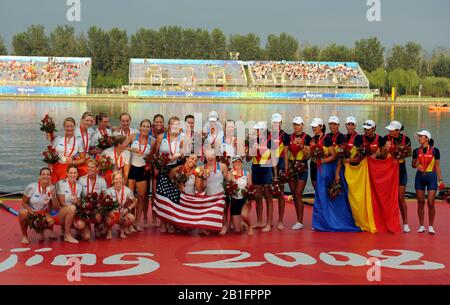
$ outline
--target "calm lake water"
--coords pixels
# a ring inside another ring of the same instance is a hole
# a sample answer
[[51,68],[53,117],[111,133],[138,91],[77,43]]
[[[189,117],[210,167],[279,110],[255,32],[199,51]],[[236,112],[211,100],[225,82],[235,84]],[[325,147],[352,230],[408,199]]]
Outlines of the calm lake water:
[[[354,105],[310,104],[305,105],[265,104],[256,105],[240,104],[202,104],[189,101],[182,103],[151,103],[139,102],[133,103],[109,102],[53,102],[31,101],[0,101],[0,192],[9,192],[22,191],[27,184],[36,180],[39,169],[45,165],[42,161],[42,152],[48,144],[45,138],[45,134],[39,130],[39,123],[43,115],[51,112],[56,119],[59,134],[62,134],[62,122],[66,116],[73,116],[78,122],[83,112],[88,111],[96,113],[105,112],[110,114],[111,121],[114,125],[118,123],[118,116],[121,112],[128,111],[132,117],[132,126],[137,127],[138,122],[145,118],[152,119],[154,114],[161,113],[167,118],[174,115],[183,119],[186,114],[203,113],[204,122],[209,111],[214,110],[218,112],[221,119],[227,118],[246,121],[270,120],[272,113],[278,112],[283,115],[283,129],[287,132],[292,132],[291,120],[295,116],[302,116],[306,122],[305,131],[312,133],[309,123],[315,117],[320,117],[326,121],[330,115],[338,115],[343,122],[346,116],[352,115],[357,118],[359,127],[367,119],[373,119],[377,124],[379,133],[385,135],[387,131],[384,127],[393,119],[398,120],[404,124],[406,134],[412,138],[414,148],[418,146],[414,134],[417,130],[426,129],[431,132],[436,142],[436,146],[441,150],[441,161],[444,180],[450,184],[450,165],[448,157],[450,153],[450,112],[429,112],[427,106],[389,105],[359,105],[356,101]],[[414,191],[414,172],[408,159],[408,191]],[[308,180],[307,192],[312,189]],[[341,131],[345,132],[345,126],[341,123]],[[362,134],[362,126],[358,128],[358,132]]]

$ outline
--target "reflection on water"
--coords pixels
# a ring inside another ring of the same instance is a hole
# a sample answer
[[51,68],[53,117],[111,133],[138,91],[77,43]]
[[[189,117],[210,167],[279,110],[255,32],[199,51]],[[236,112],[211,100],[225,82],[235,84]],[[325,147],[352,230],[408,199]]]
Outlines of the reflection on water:
[[[311,130],[308,124],[315,117],[320,117],[325,120],[332,115],[338,115],[343,122],[345,117],[351,115],[356,117],[360,127],[365,119],[373,119],[377,124],[379,133],[386,134],[385,126],[393,119],[400,120],[405,126],[405,131],[413,140],[413,147],[418,147],[413,137],[415,131],[422,129],[430,130],[441,152],[443,178],[450,178],[450,165],[447,157],[450,152],[450,141],[448,134],[450,127],[450,112],[429,112],[427,106],[361,105],[305,104],[294,105],[276,104],[237,104],[215,103],[210,104],[186,102],[187,103],[157,103],[135,102],[131,103],[109,102],[46,102],[0,101],[0,192],[22,191],[26,185],[36,179],[39,170],[44,164],[40,155],[47,145],[44,134],[39,130],[39,122],[43,115],[50,112],[56,117],[57,125],[61,131],[64,118],[71,115],[78,122],[83,112],[88,111],[96,113],[105,112],[110,115],[112,124],[118,124],[118,117],[121,112],[129,112],[132,117],[133,127],[137,127],[138,122],[145,118],[152,119],[155,114],[162,113],[166,118],[175,115],[183,119],[186,114],[202,113],[205,121],[209,111],[216,110],[222,122],[225,118],[247,121],[270,120],[272,113],[278,112],[283,115],[283,129],[288,133],[292,132],[291,120],[295,116],[302,116],[307,124],[304,129],[311,134]],[[408,190],[413,192],[414,172],[409,165],[408,172],[409,176]],[[345,132],[345,127],[341,123],[341,131]],[[362,128],[358,127],[358,132],[362,133]],[[309,184],[307,191],[312,190]]]

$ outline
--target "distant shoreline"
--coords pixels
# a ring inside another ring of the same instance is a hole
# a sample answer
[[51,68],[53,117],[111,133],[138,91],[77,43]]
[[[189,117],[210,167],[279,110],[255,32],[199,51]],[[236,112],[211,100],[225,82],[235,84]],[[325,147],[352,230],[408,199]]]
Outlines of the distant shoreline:
[[102,95],[70,96],[51,96],[41,95],[37,96],[31,95],[0,95],[0,102],[9,101],[52,101],[57,102],[78,101],[87,102],[91,101],[108,102],[129,102],[134,103],[139,102],[146,103],[186,103],[186,101],[197,103],[212,104],[272,104],[276,102],[280,104],[329,104],[352,105],[356,104],[373,105],[427,105],[439,103],[450,103],[450,98],[416,98],[400,97],[397,101],[393,102],[389,99],[387,102],[382,98],[371,100],[332,100],[328,99],[292,100],[266,99],[259,100],[253,99],[208,99],[186,98],[170,98],[134,97],[118,94],[104,94]]

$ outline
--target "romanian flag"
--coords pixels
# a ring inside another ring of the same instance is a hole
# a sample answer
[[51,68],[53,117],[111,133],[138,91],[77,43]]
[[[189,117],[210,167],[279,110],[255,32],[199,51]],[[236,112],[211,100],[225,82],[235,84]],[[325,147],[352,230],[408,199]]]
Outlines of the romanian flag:
[[358,165],[354,166],[347,163],[345,165],[345,178],[348,185],[348,197],[353,216],[355,220],[356,225],[365,231],[373,233],[378,232],[388,232],[397,233],[401,232],[399,207],[398,203],[399,175],[399,165],[398,161],[391,158],[385,160],[381,160],[370,158],[366,158]]

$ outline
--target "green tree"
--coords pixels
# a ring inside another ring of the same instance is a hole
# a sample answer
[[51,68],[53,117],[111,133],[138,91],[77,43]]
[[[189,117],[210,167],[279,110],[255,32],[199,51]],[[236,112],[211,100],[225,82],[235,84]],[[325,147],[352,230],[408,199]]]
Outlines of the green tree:
[[260,45],[260,37],[253,33],[250,33],[246,35],[238,35],[240,34],[231,35],[229,39],[229,43],[228,48],[230,52],[240,52],[239,59],[242,60],[260,60],[264,59],[264,53]]
[[7,50],[5,45],[4,42],[3,38],[0,35],[0,55],[7,55]]
[[158,58],[162,57],[160,48],[161,42],[160,35],[159,31],[151,29],[140,28],[137,32],[131,35],[130,40],[130,56],[134,58]]
[[435,97],[439,97],[450,96],[450,79],[446,78],[428,77],[426,77],[423,81],[423,95],[427,95]]
[[375,37],[371,37],[367,39],[362,39],[355,42],[354,53],[355,51],[355,59],[360,65],[364,70],[371,72],[383,66],[384,58],[384,52],[385,48],[382,46],[380,41]]
[[103,79],[96,77],[99,75],[106,75],[112,72],[112,68],[111,57],[110,40],[109,33],[99,28],[93,26],[89,28],[87,38],[87,45],[86,45],[88,54],[92,59],[92,69],[93,87],[103,87],[105,86],[99,81]]
[[223,32],[219,29],[215,28],[210,34],[211,38],[211,58],[214,59],[225,59],[228,57],[226,53],[227,47],[227,42],[226,37]]
[[404,90],[406,86],[405,85],[406,81],[405,76],[405,71],[402,69],[395,69],[389,73],[388,78],[389,87],[394,87],[396,88],[398,93],[401,94]]
[[414,42],[408,42],[405,46],[395,45],[390,51],[388,55],[387,62],[388,71],[392,71],[396,69],[400,69],[407,70],[412,69],[418,72],[421,64],[421,52],[422,50],[421,45]]
[[181,51],[182,47],[179,42],[182,41],[183,31],[181,27],[175,26],[166,26],[159,29],[159,34],[161,38],[161,58],[182,58],[182,53]]
[[343,45],[337,45],[336,43],[332,43],[325,48],[321,50],[320,57],[319,56],[320,61],[336,61],[340,62],[353,61],[353,50]]
[[267,40],[266,49],[267,56],[269,60],[286,60],[291,61],[296,60],[296,52],[299,46],[298,40],[291,36],[285,33],[281,33],[279,36],[273,35],[274,34],[269,35]]
[[78,49],[77,43],[77,39],[75,33],[75,29],[70,26],[66,25],[64,26],[57,26],[50,34],[50,43],[51,55],[54,56],[67,57],[71,57],[76,56]]
[[112,28],[109,33],[109,46],[111,66],[111,72],[113,76],[115,76],[122,81],[123,84],[127,83],[128,78],[129,62],[129,57],[128,38],[127,34],[125,30],[121,30],[117,28]]
[[418,90],[418,88],[420,81],[419,77],[416,71],[412,69],[409,70],[404,73],[404,84],[406,92],[406,95],[416,93]]
[[32,25],[24,32],[19,33],[13,36],[12,43],[14,50],[15,55],[29,56],[48,56],[50,52],[50,48],[49,39],[45,33],[45,28],[41,25]]
[[432,68],[432,69],[434,76],[439,77],[445,77],[450,78],[450,56],[441,55],[434,64]]
[[385,87],[386,83],[386,78],[387,74],[385,70],[383,68],[379,68],[374,71],[370,72],[366,72],[366,74],[369,80],[370,84],[371,87],[374,88],[382,89]]
[[301,54],[301,59],[305,61],[317,61],[319,60],[320,52],[321,52],[320,48],[316,45],[313,45],[309,46],[305,46],[302,51]]

